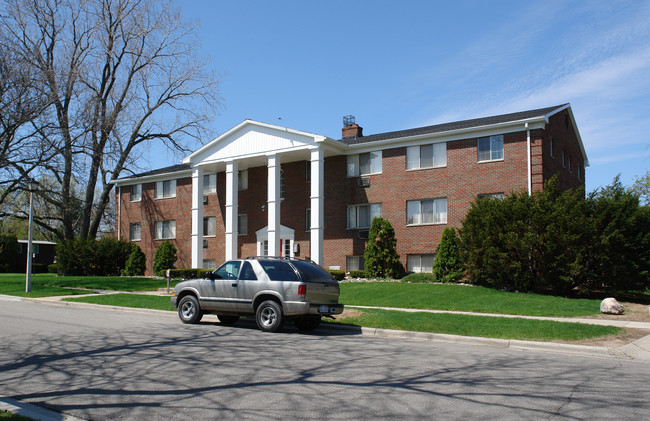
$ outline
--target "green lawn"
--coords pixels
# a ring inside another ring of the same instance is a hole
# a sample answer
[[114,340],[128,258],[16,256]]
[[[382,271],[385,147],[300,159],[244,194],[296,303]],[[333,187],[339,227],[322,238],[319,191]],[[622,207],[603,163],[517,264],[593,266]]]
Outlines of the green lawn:
[[436,314],[420,312],[416,313],[371,309],[363,309],[361,315],[342,319],[332,323],[378,328],[425,332],[441,333],[466,336],[540,341],[551,341],[555,340],[572,341],[623,333],[624,329],[615,327],[515,318],[505,318],[450,314]]
[[[54,274],[32,274],[32,293],[25,293],[25,274],[0,274],[0,294],[12,295],[28,297],[39,297],[65,295],[87,294],[91,291],[67,288],[116,290],[120,291],[136,291],[153,290],[166,287],[166,280],[143,277],[99,277],[77,276],[65,276],[59,277]],[[172,288],[178,281],[172,281],[170,287]]]
[[482,287],[447,284],[408,284],[393,282],[372,282],[370,283],[341,283],[341,302],[347,305],[375,306],[405,308],[449,310],[488,313],[557,317],[567,317],[595,315],[600,314],[600,300],[582,299],[575,299],[535,294],[504,292]]

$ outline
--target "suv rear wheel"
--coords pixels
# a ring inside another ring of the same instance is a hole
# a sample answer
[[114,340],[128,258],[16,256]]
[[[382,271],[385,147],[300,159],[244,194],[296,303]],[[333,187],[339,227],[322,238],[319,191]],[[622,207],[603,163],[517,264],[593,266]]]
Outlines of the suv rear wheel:
[[192,324],[200,323],[199,322],[202,318],[203,314],[201,310],[197,299],[192,295],[185,295],[180,301],[178,307],[178,311],[179,317],[183,323]]
[[262,331],[269,332],[276,332],[280,330],[284,323],[284,317],[280,306],[276,301],[268,300],[260,304],[256,312],[256,321],[258,326]]

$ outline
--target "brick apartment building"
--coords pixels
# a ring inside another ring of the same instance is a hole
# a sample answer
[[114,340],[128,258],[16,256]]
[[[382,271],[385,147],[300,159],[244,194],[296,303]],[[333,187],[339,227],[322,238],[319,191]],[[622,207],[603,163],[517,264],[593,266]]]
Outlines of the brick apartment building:
[[308,257],[325,267],[355,270],[363,268],[363,254],[372,217],[379,215],[389,220],[395,229],[398,253],[408,271],[431,271],[435,251],[445,226],[459,226],[472,201],[485,196],[502,197],[513,191],[540,191],[545,181],[557,174],[562,188],[583,187],[588,160],[569,104],[546,108],[366,136],[352,118],[345,118],[341,139],[335,140],[328,137],[250,120],[246,120],[183,159],[181,164],[116,180],[117,236],[137,243],[147,256],[147,273],[152,274],[153,254],[161,242],[169,238],[178,250],[177,267],[197,267],[214,268],[227,259],[257,255]]

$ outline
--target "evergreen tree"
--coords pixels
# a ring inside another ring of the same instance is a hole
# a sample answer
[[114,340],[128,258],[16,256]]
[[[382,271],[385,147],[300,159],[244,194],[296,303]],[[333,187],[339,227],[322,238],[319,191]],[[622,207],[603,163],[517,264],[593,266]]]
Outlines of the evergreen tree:
[[404,270],[396,250],[396,242],[394,229],[388,220],[381,217],[375,217],[372,222],[370,230],[368,243],[364,252],[365,270],[366,276],[370,278],[375,277],[388,277],[397,279],[403,276]]
[[144,253],[141,249],[137,244],[133,244],[131,253],[128,258],[125,265],[125,274],[131,276],[140,276],[144,275],[146,268],[146,257]]
[[177,250],[173,244],[169,241],[164,241],[157,249],[154,255],[153,268],[154,274],[161,275],[165,270],[174,268],[174,265],[177,259]]
[[436,257],[433,266],[433,274],[437,282],[456,282],[464,277],[464,266],[461,258],[460,249],[460,240],[456,233],[456,229],[452,227],[446,227],[442,234],[441,240],[436,250]]

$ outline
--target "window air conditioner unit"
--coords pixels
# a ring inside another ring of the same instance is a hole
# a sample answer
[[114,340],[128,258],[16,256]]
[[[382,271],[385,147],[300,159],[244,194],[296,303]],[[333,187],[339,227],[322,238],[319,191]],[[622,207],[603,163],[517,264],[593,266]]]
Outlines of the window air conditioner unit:
[[358,185],[362,187],[369,187],[370,185],[370,178],[368,177],[360,177],[358,180]]
[[207,239],[203,239],[203,248],[208,248],[208,243]]
[[208,197],[209,196],[205,195],[203,197],[203,204],[206,205],[208,204]]
[[362,231],[358,231],[358,238],[361,239],[367,240],[369,237],[369,230],[360,230]]

